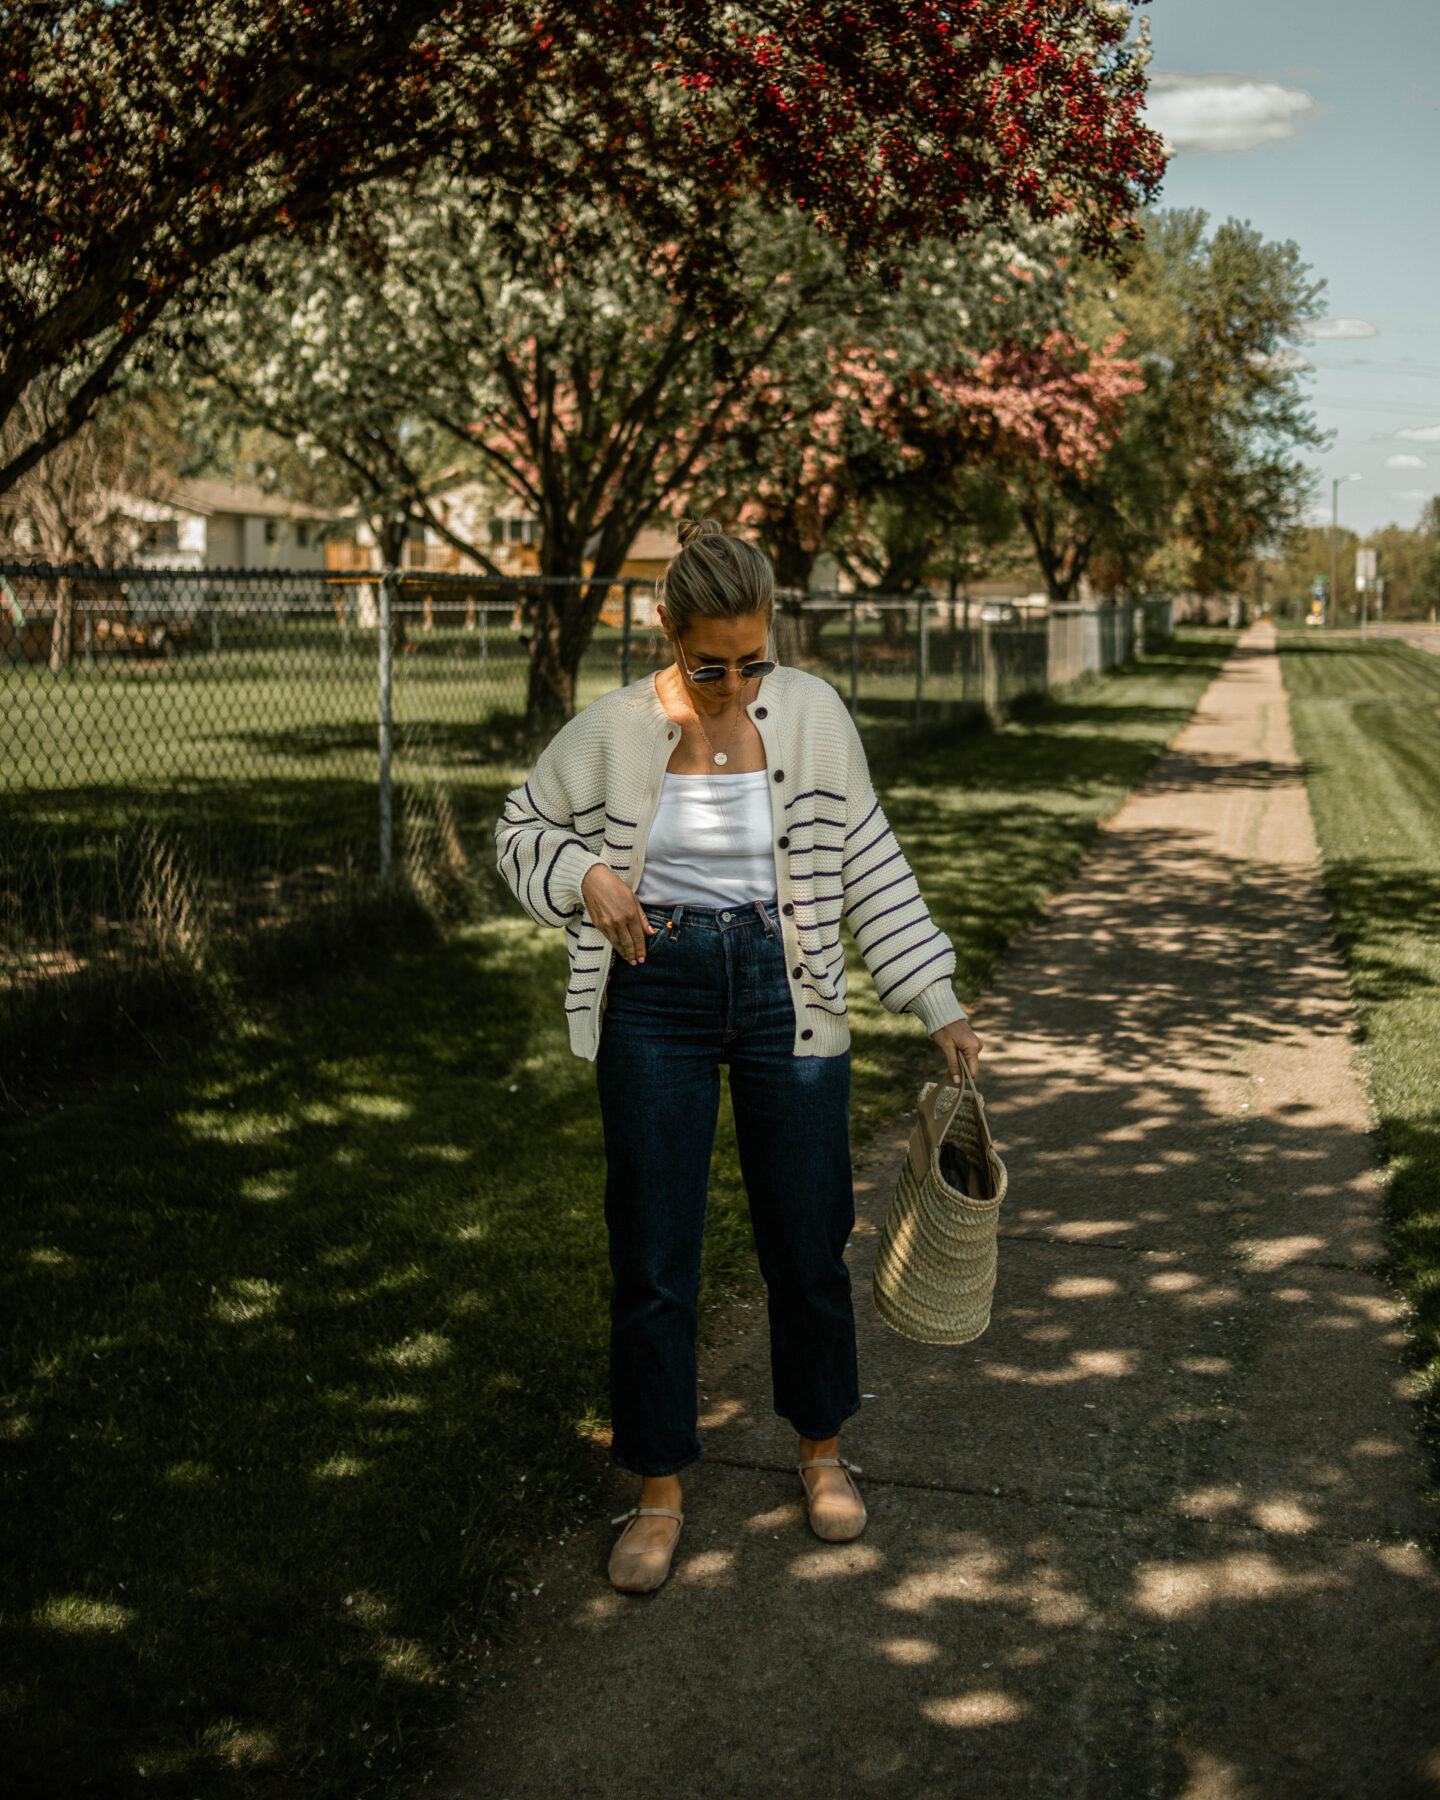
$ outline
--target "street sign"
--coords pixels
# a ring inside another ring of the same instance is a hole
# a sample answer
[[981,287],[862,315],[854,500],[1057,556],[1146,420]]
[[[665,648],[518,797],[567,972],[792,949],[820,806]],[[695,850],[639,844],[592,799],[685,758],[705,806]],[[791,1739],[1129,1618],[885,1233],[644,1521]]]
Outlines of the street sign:
[[1358,548],[1355,553],[1355,585],[1357,590],[1362,592],[1373,585],[1376,579],[1377,567],[1377,551],[1373,548]]

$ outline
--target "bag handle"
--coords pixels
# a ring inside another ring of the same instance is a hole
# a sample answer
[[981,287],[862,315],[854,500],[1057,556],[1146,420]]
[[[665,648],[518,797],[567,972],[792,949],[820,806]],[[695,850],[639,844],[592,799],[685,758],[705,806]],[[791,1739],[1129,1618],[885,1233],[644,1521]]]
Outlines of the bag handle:
[[[967,1087],[973,1096],[982,1142],[987,1153],[994,1148],[982,1097],[962,1057],[960,1063],[962,1078],[959,1088],[948,1082],[929,1083],[918,1101],[916,1125],[912,1133],[908,1152],[911,1168],[917,1180],[924,1178],[958,1111],[960,1101]],[[943,1119],[939,1116],[938,1109],[942,1098],[953,1093],[956,1097],[954,1103],[946,1106]]]

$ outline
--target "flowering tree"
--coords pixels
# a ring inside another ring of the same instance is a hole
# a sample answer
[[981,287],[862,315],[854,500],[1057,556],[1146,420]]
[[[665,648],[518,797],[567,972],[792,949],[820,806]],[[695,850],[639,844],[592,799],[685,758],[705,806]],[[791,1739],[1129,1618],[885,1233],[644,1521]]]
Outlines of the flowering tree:
[[[1160,140],[1139,121],[1146,47],[1130,30],[1133,0],[774,0],[750,10],[711,0],[391,0],[192,0],[184,8],[139,0],[47,0],[6,10],[0,44],[0,230],[8,252],[0,284],[0,425],[39,376],[59,375],[32,432],[16,435],[0,469],[1,492],[81,424],[159,322],[204,299],[219,265],[263,240],[306,230],[374,181],[416,170],[441,152],[496,194],[522,194],[551,207],[608,194],[646,222],[651,239],[704,227],[713,207],[744,188],[794,203],[863,260],[930,233],[957,237],[1014,214],[1071,220],[1091,251],[1112,249],[1164,166]],[[688,270],[703,293],[710,267],[700,258]]]
[[[666,506],[737,492],[781,530],[786,506],[814,505],[820,532],[851,487],[846,464],[886,455],[884,405],[896,371],[953,351],[959,336],[980,331],[1011,291],[1027,295],[1038,285],[984,237],[966,254],[944,245],[917,248],[891,283],[848,271],[835,241],[802,218],[738,201],[701,237],[653,242],[624,208],[571,207],[561,230],[540,209],[495,200],[465,181],[435,181],[420,195],[389,193],[364,234],[338,231],[322,246],[276,260],[264,281],[238,284],[207,315],[179,379],[188,386],[199,369],[217,412],[306,448],[382,522],[421,521],[485,565],[484,547],[462,539],[431,502],[439,474],[476,473],[540,520],[540,573],[553,578],[614,576],[641,526]],[[533,588],[525,604],[531,633],[531,718],[570,712],[576,672],[605,593],[594,581]],[[706,261],[707,298],[697,301],[696,259]],[[811,556],[819,541],[807,535],[795,558]]]
[[1054,329],[1036,346],[1007,346],[980,356],[973,369],[945,373],[911,398],[908,405],[921,431],[954,438],[1006,474],[1019,517],[1029,536],[1053,603],[1072,601],[1094,545],[1095,533],[1075,526],[1065,513],[1064,498],[1091,481],[1120,432],[1127,401],[1145,389],[1138,362],[1117,355],[1124,334],[1115,334],[1097,351],[1073,334]]
[[[940,371],[972,370],[982,352],[999,343],[1038,341],[1055,318],[1064,317],[1069,292],[1063,232],[985,232],[961,254],[945,244],[925,244],[905,259],[893,290],[858,283],[839,298],[830,335],[815,335],[788,353],[783,370],[757,380],[726,447],[710,472],[706,501],[754,531],[769,549],[781,586],[804,590],[816,559],[828,547],[852,563],[857,521],[876,498],[910,485],[935,500],[955,461],[973,457],[975,443],[947,430],[927,429],[916,401]],[[792,429],[798,385],[807,391],[803,432]]]
[[[484,547],[462,538],[431,501],[441,477],[471,476],[539,518],[540,574],[575,579],[591,564],[592,582],[534,586],[525,600],[531,647],[530,717],[567,716],[573,705],[575,674],[604,599],[603,579],[617,573],[637,533],[670,494],[686,491],[702,477],[762,372],[773,371],[799,333],[822,334],[848,278],[834,241],[793,214],[776,219],[752,206],[735,208],[722,239],[650,242],[623,210],[572,208],[563,231],[537,211],[497,202],[463,182],[433,183],[423,196],[389,194],[364,238],[337,232],[324,246],[278,260],[263,283],[238,284],[207,315],[179,379],[188,385],[198,370],[217,417],[264,427],[308,452],[333,480],[345,481],[379,523],[424,523],[486,567]],[[689,261],[717,250],[725,277],[723,313],[713,269],[709,303],[694,301]],[[796,393],[790,417],[797,419],[812,397],[807,387]]]
[[[786,581],[802,588],[822,546],[834,549],[851,572],[882,592],[908,592],[918,585],[945,541],[968,535],[992,536],[1001,513],[996,481],[1005,479],[1055,598],[1072,595],[1089,552],[1089,543],[1061,542],[1045,503],[1050,484],[1091,479],[1119,433],[1127,402],[1144,388],[1137,363],[1116,356],[1122,333],[1096,351],[1053,321],[1065,318],[1073,296],[1062,259],[1021,256],[1013,245],[995,244],[985,273],[971,283],[983,301],[957,316],[929,299],[918,320],[929,329],[892,333],[905,347],[845,344],[834,353],[823,396],[804,435],[788,437],[758,413],[737,436],[739,517],[767,542]],[[923,266],[918,287],[934,293]]]

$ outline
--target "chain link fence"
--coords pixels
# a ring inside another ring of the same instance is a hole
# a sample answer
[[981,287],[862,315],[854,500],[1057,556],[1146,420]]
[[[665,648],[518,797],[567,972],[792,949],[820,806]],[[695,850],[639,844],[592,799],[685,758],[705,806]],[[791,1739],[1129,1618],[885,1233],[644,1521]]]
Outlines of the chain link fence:
[[[421,891],[462,878],[468,853],[485,862],[497,807],[534,752],[522,729],[531,667],[520,607],[526,580],[409,573],[54,569],[0,564],[0,983],[12,997],[29,984],[146,946],[277,923],[338,894],[372,891],[400,867]],[[776,655],[831,680],[872,738],[979,712],[999,718],[1011,704],[1120,661],[1170,633],[1169,602],[1084,613],[844,594],[782,597],[775,623]],[[608,582],[603,614],[578,671],[576,706],[669,662],[648,582]]]

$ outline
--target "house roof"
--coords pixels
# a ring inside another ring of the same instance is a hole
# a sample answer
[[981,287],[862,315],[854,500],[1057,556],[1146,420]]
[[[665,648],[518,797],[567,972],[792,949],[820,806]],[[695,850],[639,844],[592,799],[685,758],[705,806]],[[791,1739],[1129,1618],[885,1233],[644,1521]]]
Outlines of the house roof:
[[668,561],[678,554],[680,546],[674,527],[669,525],[642,527],[631,545],[627,560],[638,561]]
[[306,519],[332,519],[341,516],[336,509],[301,503],[279,494],[268,493],[255,483],[212,479],[193,479],[175,483],[166,496],[166,505],[205,517],[226,513]]

